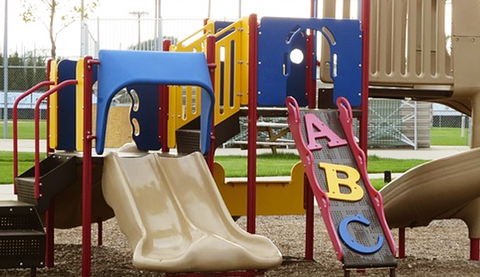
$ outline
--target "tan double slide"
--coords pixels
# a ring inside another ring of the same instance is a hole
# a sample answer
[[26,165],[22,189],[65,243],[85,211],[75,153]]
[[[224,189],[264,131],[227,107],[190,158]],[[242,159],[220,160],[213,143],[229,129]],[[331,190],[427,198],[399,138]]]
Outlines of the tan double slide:
[[266,269],[280,265],[282,261],[281,253],[270,240],[262,236],[250,234],[238,227],[232,219],[224,203],[202,155],[198,153],[180,157],[166,156],[158,153],[127,155],[122,157],[122,153],[112,152],[105,157],[102,183],[104,196],[107,202],[113,209],[122,232],[126,235],[133,250],[133,263],[137,268],[154,271],[171,272],[223,271],[249,269]]

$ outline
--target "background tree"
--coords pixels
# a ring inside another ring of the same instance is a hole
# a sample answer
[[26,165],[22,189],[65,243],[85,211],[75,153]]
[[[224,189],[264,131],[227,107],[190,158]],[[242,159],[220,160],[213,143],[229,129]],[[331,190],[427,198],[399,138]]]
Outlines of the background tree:
[[[81,1],[81,3],[76,3],[80,1],[62,0],[21,0],[22,2],[23,12],[20,14],[25,22],[41,22],[48,31],[51,45],[51,57],[55,59],[57,46],[56,43],[58,34],[74,22],[83,15],[84,18],[88,18],[88,14],[94,10],[98,5],[98,0],[91,0]],[[83,7],[78,5],[83,3]]]
[[[156,39],[148,39],[150,40],[143,41],[134,45],[129,46],[127,49],[129,50],[133,50],[152,51],[158,51],[157,47],[157,43]],[[179,39],[173,36],[166,36],[162,38],[164,40],[168,39],[171,40],[172,45],[175,45],[177,42],[178,40]]]
[[[38,83],[45,80],[46,76],[46,67],[47,53],[42,51],[38,52],[39,51],[34,52],[30,51],[20,55],[17,51],[9,55],[8,59],[9,71],[8,69],[9,91],[15,92],[24,91]],[[4,73],[3,60],[3,55],[0,54],[0,76],[3,80]],[[4,83],[0,81],[0,91],[4,91]]]

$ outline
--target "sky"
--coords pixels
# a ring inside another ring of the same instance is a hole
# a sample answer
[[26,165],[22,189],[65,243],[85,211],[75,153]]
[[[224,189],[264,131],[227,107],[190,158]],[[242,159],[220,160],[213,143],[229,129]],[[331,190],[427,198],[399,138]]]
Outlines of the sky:
[[[210,17],[214,19],[237,19],[239,15],[244,16],[255,13],[260,17],[265,16],[300,17],[308,17],[310,13],[310,0],[209,0],[211,5]],[[0,35],[2,42],[0,49],[4,50],[4,26],[5,2],[8,1],[8,45],[9,53],[16,51],[21,54],[26,51],[30,51],[34,49],[50,49],[47,29],[39,22],[31,23],[25,23],[20,16],[22,9],[22,0],[1,0],[0,5],[0,29]],[[100,4],[93,14],[88,15],[90,19],[128,19],[132,20],[136,17],[129,12],[149,12],[141,18],[155,18],[155,0],[99,0]],[[205,19],[208,15],[208,0],[161,0],[161,16],[165,19]],[[80,55],[80,23],[76,22],[60,33],[57,40],[58,53],[63,56],[69,56]],[[239,1],[243,4],[239,13]],[[59,0],[74,2],[79,0]],[[37,0],[27,0],[33,2],[41,2]],[[86,4],[90,0],[84,0]]]

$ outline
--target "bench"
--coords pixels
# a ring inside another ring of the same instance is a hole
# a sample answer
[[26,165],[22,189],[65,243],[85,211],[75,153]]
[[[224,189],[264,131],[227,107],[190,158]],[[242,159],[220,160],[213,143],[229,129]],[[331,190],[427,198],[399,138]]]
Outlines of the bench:
[[[272,151],[272,153],[276,154],[277,147],[291,146],[295,146],[294,140],[284,139],[280,138],[291,132],[287,123],[281,123],[265,122],[261,122],[257,122],[257,128],[258,132],[267,132],[268,136],[267,140],[261,141],[257,141],[257,146],[270,147]],[[232,143],[239,145],[246,145],[249,143],[246,141],[235,141]],[[273,131],[277,129],[279,130],[277,132]]]

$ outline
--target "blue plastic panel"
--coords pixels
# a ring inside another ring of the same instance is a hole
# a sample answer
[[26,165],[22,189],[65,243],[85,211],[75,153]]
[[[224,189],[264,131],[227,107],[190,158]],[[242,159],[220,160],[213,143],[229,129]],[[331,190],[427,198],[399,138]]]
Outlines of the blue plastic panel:
[[[204,154],[209,151],[214,99],[213,91],[205,56],[203,53],[157,52],[103,50],[99,54],[99,59],[100,63],[98,77],[97,125],[97,131],[96,150],[98,154],[103,153],[105,143],[106,127],[109,106],[115,94],[123,88],[135,85],[190,85],[202,87],[201,104],[201,115],[200,119],[201,130],[200,149]],[[145,127],[148,123],[148,117],[141,117],[138,119],[143,121],[138,123]],[[158,108],[156,111],[147,113],[158,116]],[[151,149],[157,149],[157,145],[150,145]]]
[[[230,25],[235,22],[223,21],[215,21],[214,23],[215,33],[216,33],[222,30]],[[222,39],[231,33],[236,29],[232,29],[232,30],[225,33],[220,36],[219,36],[215,39],[218,41]]]
[[[159,140],[159,87],[156,85],[133,85],[126,88],[132,99],[132,107],[130,113],[130,121],[132,122],[136,120],[138,122],[138,126],[132,123],[133,132],[132,137],[136,144],[139,150],[158,150],[161,148],[161,144]],[[135,130],[135,128],[139,128],[139,130]],[[138,96],[133,96],[135,94]]]
[[334,82],[334,101],[339,97],[346,97],[353,107],[361,106],[362,71],[361,67],[362,61],[362,43],[360,25],[359,21],[353,20],[318,19],[314,18],[306,19],[284,18],[275,18],[267,17],[262,19],[259,29],[258,40],[258,104],[262,106],[284,106],[287,95],[295,97],[301,106],[306,105],[307,101],[305,95],[305,58],[301,64],[296,65],[292,63],[289,57],[292,50],[298,48],[303,52],[306,58],[305,35],[307,29],[315,30],[322,33],[330,44],[331,54],[331,60],[337,62],[332,68],[331,76]]
[[[58,141],[56,149],[61,150],[67,150],[71,151],[76,150],[76,113],[75,115],[76,107],[76,86],[67,86],[57,91],[58,99]],[[61,60],[58,65],[58,83],[68,80],[72,80],[76,79],[76,61],[68,60]]]
[[307,101],[305,96],[306,70],[306,58],[299,64],[292,63],[290,59],[291,50],[298,49],[305,55],[306,51],[306,37],[305,30],[300,28],[298,20],[294,20],[286,18],[263,18],[258,31],[258,105],[263,106],[284,106],[286,97],[293,96],[302,105],[306,105]]

